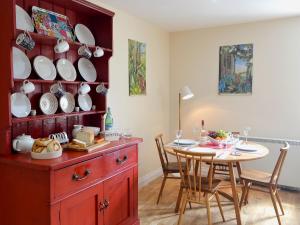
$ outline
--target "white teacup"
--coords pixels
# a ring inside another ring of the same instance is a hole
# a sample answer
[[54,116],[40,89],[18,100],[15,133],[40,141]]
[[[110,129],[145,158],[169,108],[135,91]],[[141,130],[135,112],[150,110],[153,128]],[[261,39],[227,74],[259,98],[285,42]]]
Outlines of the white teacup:
[[25,93],[26,94],[28,94],[34,91],[35,89],[35,87],[33,83],[27,80],[25,80],[24,82],[23,80],[23,85],[21,87],[21,91]]
[[92,54],[91,50],[89,49],[87,45],[82,45],[78,50],[78,55],[84,57],[88,59],[91,58]]
[[53,84],[52,86],[51,84],[50,91],[51,93],[57,95],[55,96],[59,97],[63,96],[65,92],[63,88],[61,83],[60,82]]
[[86,83],[81,83],[79,88],[78,93],[82,95],[89,93],[91,90],[90,86]]
[[104,55],[104,51],[101,47],[97,46],[93,54],[95,58],[96,57],[102,57]]
[[105,86],[104,83],[99,84],[96,88],[96,92],[103,95],[106,95],[108,90]]
[[70,47],[67,41],[63,39],[58,39],[57,42],[56,46],[54,48],[55,53],[63,53],[69,50]]

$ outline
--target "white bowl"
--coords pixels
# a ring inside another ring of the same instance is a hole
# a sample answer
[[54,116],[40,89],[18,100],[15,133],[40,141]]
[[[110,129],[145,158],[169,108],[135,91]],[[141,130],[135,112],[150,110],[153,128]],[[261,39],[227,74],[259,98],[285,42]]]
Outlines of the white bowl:
[[31,152],[31,157],[34,159],[52,159],[60,157],[62,154],[62,150],[60,151],[56,151],[45,153],[41,153]]

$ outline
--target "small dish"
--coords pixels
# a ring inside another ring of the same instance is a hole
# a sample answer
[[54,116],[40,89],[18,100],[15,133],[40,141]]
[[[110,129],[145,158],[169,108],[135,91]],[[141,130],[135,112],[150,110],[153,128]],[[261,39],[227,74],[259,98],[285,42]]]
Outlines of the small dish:
[[28,14],[24,9],[17,5],[16,6],[16,28],[22,30],[32,32],[34,32],[34,27],[31,18]]
[[92,100],[90,96],[88,95],[90,94],[86,94],[84,95],[78,95],[78,103],[80,108],[84,111],[90,111],[92,107]]
[[68,60],[63,58],[57,61],[56,66],[58,74],[65,80],[68,81],[75,81],[77,75],[76,70],[72,63]]
[[86,44],[89,45],[95,46],[95,39],[92,33],[89,29],[89,28],[82,24],[77,24],[75,27],[75,34],[80,43]]
[[13,75],[15,79],[27,79],[30,75],[32,70],[30,61],[24,52],[18,48],[14,47],[13,48]]
[[60,98],[59,103],[60,107],[62,111],[66,113],[70,113],[74,111],[75,105],[75,101],[74,97],[71,93],[67,92]]
[[85,81],[90,82],[95,82],[97,77],[97,72],[92,62],[88,59],[84,58],[80,58],[78,62],[78,69],[80,73],[80,74]]
[[47,115],[51,115],[55,113],[57,111],[58,107],[58,103],[57,99],[54,94],[53,94],[49,92],[44,94],[43,94],[40,99],[39,104],[40,108],[43,113]]
[[11,94],[11,112],[14,116],[19,118],[26,117],[30,114],[31,109],[31,105],[30,101],[26,95],[22,93],[18,92]]
[[56,78],[57,72],[55,67],[52,61],[48,58],[44,56],[40,55],[41,56],[36,56],[33,63],[34,68],[36,72],[42,79],[47,80],[53,80]]

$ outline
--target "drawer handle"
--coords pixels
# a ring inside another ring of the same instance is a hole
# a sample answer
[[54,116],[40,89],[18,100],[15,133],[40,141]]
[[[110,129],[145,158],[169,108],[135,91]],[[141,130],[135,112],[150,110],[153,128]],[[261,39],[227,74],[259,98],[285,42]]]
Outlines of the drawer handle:
[[124,159],[117,158],[116,161],[117,164],[122,164],[127,161],[128,157],[126,154],[123,158]]
[[105,203],[100,202],[98,206],[100,212],[106,208],[106,207]]
[[109,202],[109,201],[105,199],[104,202],[104,209],[108,208],[110,203]]
[[78,175],[75,171],[75,175],[74,173],[72,179],[75,181],[80,181],[86,179],[91,173],[92,172],[88,169],[86,169],[83,176]]

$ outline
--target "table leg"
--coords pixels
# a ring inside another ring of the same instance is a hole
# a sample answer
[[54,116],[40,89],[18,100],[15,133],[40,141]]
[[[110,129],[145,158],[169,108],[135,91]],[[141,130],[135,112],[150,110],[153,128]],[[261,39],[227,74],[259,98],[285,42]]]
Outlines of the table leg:
[[241,220],[239,204],[238,196],[236,186],[236,180],[235,175],[233,169],[233,164],[234,163],[230,162],[228,163],[230,176],[231,184],[233,199],[235,210],[236,215],[237,225],[241,225],[242,224]]

